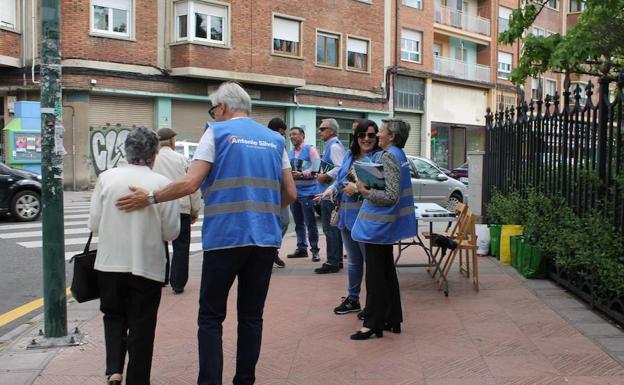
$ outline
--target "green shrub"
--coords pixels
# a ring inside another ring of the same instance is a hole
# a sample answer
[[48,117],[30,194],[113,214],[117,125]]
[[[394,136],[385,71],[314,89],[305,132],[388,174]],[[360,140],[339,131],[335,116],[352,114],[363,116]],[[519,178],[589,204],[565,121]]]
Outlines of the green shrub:
[[526,203],[526,201],[519,192],[512,192],[504,196],[500,191],[494,191],[493,195],[490,201],[487,205],[487,210],[488,222],[491,224],[521,224],[524,222],[522,206]]

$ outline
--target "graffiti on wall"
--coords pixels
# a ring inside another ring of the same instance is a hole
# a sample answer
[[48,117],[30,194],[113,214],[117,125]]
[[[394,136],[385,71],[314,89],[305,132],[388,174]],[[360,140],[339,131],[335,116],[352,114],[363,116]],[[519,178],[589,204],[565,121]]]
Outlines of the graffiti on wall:
[[96,129],[91,131],[91,152],[92,162],[96,176],[105,171],[118,165],[121,160],[125,160],[126,156],[124,146],[126,138],[130,131],[128,128],[108,128]]

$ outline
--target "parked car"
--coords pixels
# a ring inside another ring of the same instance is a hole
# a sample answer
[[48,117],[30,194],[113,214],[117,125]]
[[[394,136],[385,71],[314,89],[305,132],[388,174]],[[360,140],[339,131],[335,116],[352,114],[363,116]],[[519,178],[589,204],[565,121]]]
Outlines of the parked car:
[[410,169],[413,192],[415,201],[419,202],[436,203],[448,209],[453,209],[457,203],[463,202],[467,203],[468,191],[466,185],[454,179],[450,178],[432,161],[424,157],[408,156],[410,163]]
[[468,185],[468,164],[467,162],[456,168],[452,169],[449,175],[453,178],[458,180],[466,185]]
[[0,162],[0,214],[10,213],[13,218],[18,221],[33,221],[39,218],[42,209],[41,198],[41,177],[37,174],[22,170],[12,168]]
[[186,141],[176,141],[176,152],[177,152],[185,156],[187,159],[192,160],[198,145],[198,143]]

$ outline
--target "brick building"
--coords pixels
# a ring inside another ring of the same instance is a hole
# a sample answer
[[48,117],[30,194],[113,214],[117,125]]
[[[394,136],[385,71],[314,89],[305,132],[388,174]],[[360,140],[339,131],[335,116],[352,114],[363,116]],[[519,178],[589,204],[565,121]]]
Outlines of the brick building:
[[[135,125],[177,128],[180,139],[197,142],[208,119],[208,96],[223,80],[238,80],[253,98],[253,117],[264,124],[277,115],[285,118],[289,126],[304,126],[308,143],[320,145],[316,129],[321,118],[334,117],[341,123],[340,137],[347,141],[352,119],[366,117],[378,121],[392,115],[408,120],[413,125],[406,153],[431,157],[444,167],[454,167],[464,163],[467,151],[483,149],[485,108],[502,103],[515,104],[517,90],[505,79],[517,61],[519,46],[501,47],[495,39],[518,0],[327,0],[311,1],[275,0],[61,0],[64,116],[66,157],[65,180],[69,186],[75,178],[78,188],[85,188],[98,172],[116,164],[127,129]],[[38,32],[38,0],[0,0],[0,128],[11,120],[14,101],[39,99],[37,38]],[[561,32],[572,22],[569,0],[540,16],[545,31]]]

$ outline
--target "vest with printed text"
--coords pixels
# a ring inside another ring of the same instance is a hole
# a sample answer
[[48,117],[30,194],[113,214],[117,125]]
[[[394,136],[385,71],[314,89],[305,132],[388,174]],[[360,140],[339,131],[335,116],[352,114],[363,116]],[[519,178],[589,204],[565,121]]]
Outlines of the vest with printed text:
[[222,122],[210,123],[214,131],[215,141],[215,160],[209,175],[203,182],[201,187],[205,205],[202,232],[203,250],[211,250],[247,246],[276,247],[281,246],[280,208],[282,173],[282,157],[284,150],[284,140],[282,136],[248,118],[240,118]]
[[[295,179],[295,184],[297,192],[297,197],[307,197],[312,196],[318,193],[318,190],[316,178],[309,179]],[[306,144],[307,145],[303,145],[298,157],[295,156],[295,152],[294,148],[289,151],[289,159],[292,165],[294,159],[297,159],[311,163],[310,156],[310,152],[311,146]]]
[[[321,160],[327,164],[334,165],[333,161],[331,159],[331,148],[336,145],[340,146],[340,147],[344,148],[342,143],[337,137],[333,137],[326,142],[323,154]],[[319,192],[325,191],[330,184],[328,183],[318,183],[318,188]]]

